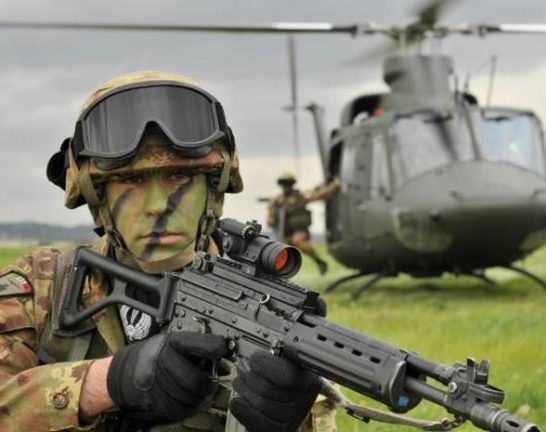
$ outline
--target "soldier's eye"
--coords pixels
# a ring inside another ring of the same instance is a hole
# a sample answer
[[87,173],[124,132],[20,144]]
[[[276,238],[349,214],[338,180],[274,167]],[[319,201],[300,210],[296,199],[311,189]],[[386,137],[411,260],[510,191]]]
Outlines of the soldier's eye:
[[186,171],[175,171],[168,173],[165,175],[165,179],[170,182],[182,183],[186,183],[190,181],[191,179],[191,175]]
[[134,174],[130,175],[124,176],[119,179],[119,182],[123,184],[136,185],[142,184],[146,182],[146,175],[140,174]]

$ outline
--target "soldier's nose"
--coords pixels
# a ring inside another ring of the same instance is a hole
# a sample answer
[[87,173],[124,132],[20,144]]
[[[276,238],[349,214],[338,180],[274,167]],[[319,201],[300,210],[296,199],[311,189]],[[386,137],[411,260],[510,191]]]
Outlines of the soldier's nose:
[[145,201],[145,212],[150,215],[157,215],[161,214],[165,212],[168,206],[168,202],[169,196],[168,192],[161,183],[159,176],[155,175],[150,178],[150,179],[146,188],[141,192],[146,194]]

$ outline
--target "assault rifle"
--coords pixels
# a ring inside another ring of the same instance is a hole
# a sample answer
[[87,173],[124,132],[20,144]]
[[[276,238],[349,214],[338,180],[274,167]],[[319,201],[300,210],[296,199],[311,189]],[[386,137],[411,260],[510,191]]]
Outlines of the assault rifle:
[[[210,332],[225,337],[231,350],[230,361],[244,361],[256,350],[267,350],[276,355],[283,356],[327,379],[345,386],[384,404],[394,413],[405,413],[425,399],[442,406],[454,416],[451,427],[469,419],[476,427],[493,432],[539,432],[539,427],[515,416],[497,406],[503,401],[505,392],[488,384],[489,362],[477,363],[470,358],[465,364],[443,365],[424,358],[415,353],[385,343],[331,322],[323,318],[324,306],[317,293],[288,282],[285,278],[294,275],[300,268],[302,258],[297,249],[270,239],[261,233],[261,226],[255,222],[243,224],[231,219],[220,220],[214,237],[221,246],[223,257],[198,253],[192,265],[179,272],[165,273],[159,278],[135,270],[81,247],[77,252],[60,318],[60,326],[67,331],[74,328],[108,305],[126,304],[153,316],[170,331],[187,331]],[[112,284],[112,290],[104,299],[85,309],[81,307],[80,301],[86,275],[97,270],[108,276]],[[336,397],[350,414],[363,420],[369,420],[370,416],[341,397]],[[139,300],[138,291],[147,293],[147,303]],[[446,388],[431,385],[426,379],[434,380]],[[331,395],[330,388],[325,384],[324,391]],[[444,423],[444,429],[450,428],[448,423]]]

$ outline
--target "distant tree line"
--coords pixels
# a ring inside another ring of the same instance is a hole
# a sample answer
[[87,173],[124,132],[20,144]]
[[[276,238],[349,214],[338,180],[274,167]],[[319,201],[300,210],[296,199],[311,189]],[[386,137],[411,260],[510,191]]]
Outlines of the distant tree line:
[[40,243],[47,243],[61,241],[65,241],[86,242],[91,241],[97,238],[91,225],[80,225],[69,227],[58,225],[28,222],[16,223],[0,223],[0,241],[36,241]]

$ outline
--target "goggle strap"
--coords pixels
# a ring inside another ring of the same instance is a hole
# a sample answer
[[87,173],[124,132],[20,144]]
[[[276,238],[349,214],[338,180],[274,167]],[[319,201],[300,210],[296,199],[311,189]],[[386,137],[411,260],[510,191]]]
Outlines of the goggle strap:
[[72,146],[72,150],[76,160],[77,161],[79,157],[80,152],[84,150],[84,148],[82,126],[81,120],[78,120],[76,123],[75,129],[71,144]]
[[218,102],[214,102],[215,107],[216,111],[220,130],[224,130],[227,129],[227,123],[223,109],[222,105]]
[[219,130],[224,132],[226,136],[226,140],[227,140],[230,152],[234,152],[235,144],[233,134],[231,128],[228,126],[223,108],[219,102],[215,102],[214,105],[215,106],[218,120]]

